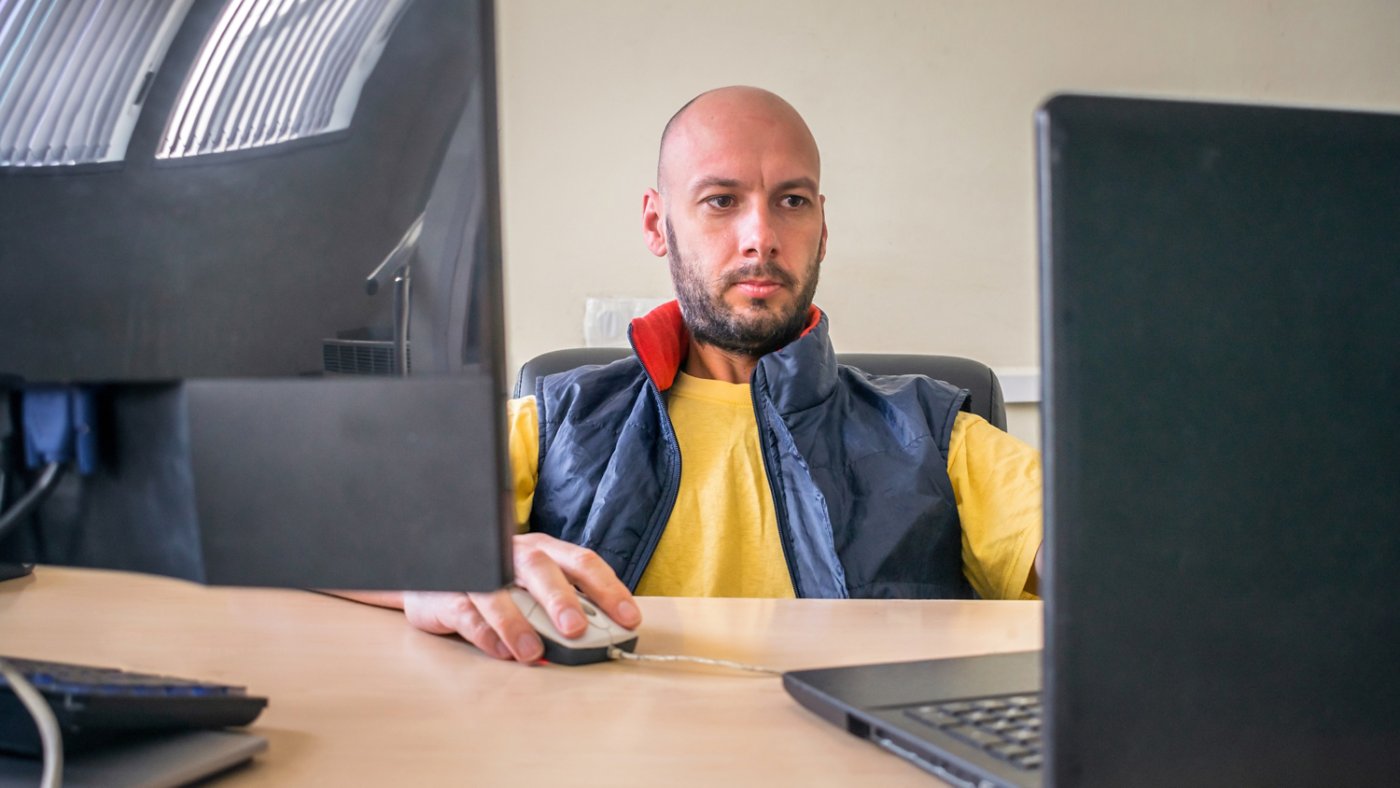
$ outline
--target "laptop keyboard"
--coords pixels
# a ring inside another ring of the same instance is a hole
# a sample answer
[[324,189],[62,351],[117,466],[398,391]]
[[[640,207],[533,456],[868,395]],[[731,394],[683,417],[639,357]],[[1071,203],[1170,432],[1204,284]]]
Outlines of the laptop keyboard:
[[[247,725],[260,714],[268,699],[248,694],[243,687],[105,667],[7,657],[7,661],[34,686],[51,707],[63,736],[65,749],[74,750],[138,732],[208,729]],[[37,755],[43,752],[37,727],[4,678],[0,676],[0,752]]]
[[907,716],[971,744],[1000,759],[1022,769],[1038,769],[1042,765],[1040,744],[1041,716],[1040,697],[1033,695],[1011,695],[925,705],[904,709]]

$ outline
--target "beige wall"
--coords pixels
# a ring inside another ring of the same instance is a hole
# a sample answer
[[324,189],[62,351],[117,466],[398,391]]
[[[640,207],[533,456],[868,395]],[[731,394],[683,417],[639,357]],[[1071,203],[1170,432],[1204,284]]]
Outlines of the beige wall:
[[[1066,90],[1230,99],[1344,107],[1400,109],[1400,3],[1395,0],[1197,0],[1175,2],[1059,0],[691,0],[497,0],[508,336],[511,365],[545,350],[583,344],[583,308],[587,297],[668,296],[666,266],[643,247],[640,226],[641,192],[654,181],[655,148],[665,119],[692,95],[711,87],[739,83],[760,85],[781,93],[805,115],[822,148],[830,243],[817,301],[830,315],[838,350],[952,353],[974,357],[1000,369],[1038,366],[1037,281],[1034,243],[1032,113],[1044,96]],[[1030,404],[1012,407],[1011,432],[1038,442],[1037,408]]]

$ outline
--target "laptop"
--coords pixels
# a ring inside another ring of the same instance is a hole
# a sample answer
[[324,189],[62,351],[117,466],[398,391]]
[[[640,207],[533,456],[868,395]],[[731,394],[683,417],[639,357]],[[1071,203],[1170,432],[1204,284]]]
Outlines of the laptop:
[[[65,754],[61,783],[68,788],[111,788],[115,786],[140,786],[144,788],[171,788],[206,782],[233,771],[250,767],[251,758],[269,749],[267,739],[243,731],[227,730],[190,730],[138,737],[114,745]],[[43,763],[41,759],[9,755],[0,751],[0,788],[31,788],[42,784]]]
[[1062,94],[1037,111],[1042,282],[1046,558],[1044,652],[791,672],[783,680],[788,693],[815,713],[957,785],[1074,786],[1394,784],[1400,772],[1400,354],[1400,115]]

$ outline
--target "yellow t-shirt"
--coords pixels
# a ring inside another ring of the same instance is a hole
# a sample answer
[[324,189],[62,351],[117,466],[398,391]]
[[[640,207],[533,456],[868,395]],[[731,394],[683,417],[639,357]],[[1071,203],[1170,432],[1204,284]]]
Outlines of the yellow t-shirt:
[[667,409],[681,450],[681,480],[672,514],[636,591],[643,595],[791,598],[795,595],[778,532],[772,494],[765,471],[750,386],[699,378],[680,373],[667,393]]
[[[772,496],[764,468],[749,385],[702,379],[680,373],[667,395],[668,412],[682,451],[682,473],[676,504],[655,551],[639,583],[637,593],[645,595],[750,597],[793,597],[794,593],[778,534]],[[948,468],[962,525],[964,574],[982,598],[1030,598],[1023,591],[1041,536],[1040,464],[1038,452],[977,416],[959,412],[950,439]],[[528,519],[538,468],[538,417],[533,396],[509,402],[510,454],[518,518],[523,525]]]

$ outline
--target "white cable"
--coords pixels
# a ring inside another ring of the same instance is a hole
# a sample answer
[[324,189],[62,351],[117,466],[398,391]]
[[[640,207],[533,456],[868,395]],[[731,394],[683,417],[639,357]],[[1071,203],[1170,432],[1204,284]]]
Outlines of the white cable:
[[62,782],[63,758],[62,738],[58,723],[51,708],[43,697],[22,674],[5,659],[0,658],[0,671],[11,689],[29,712],[38,728],[42,745],[44,765],[40,786],[44,788],[59,788]]
[[609,646],[607,656],[611,659],[621,661],[685,662],[715,666],[745,671],[782,675],[784,671],[762,666],[743,663],[729,660],[678,655],[640,655],[625,651],[614,646]]

